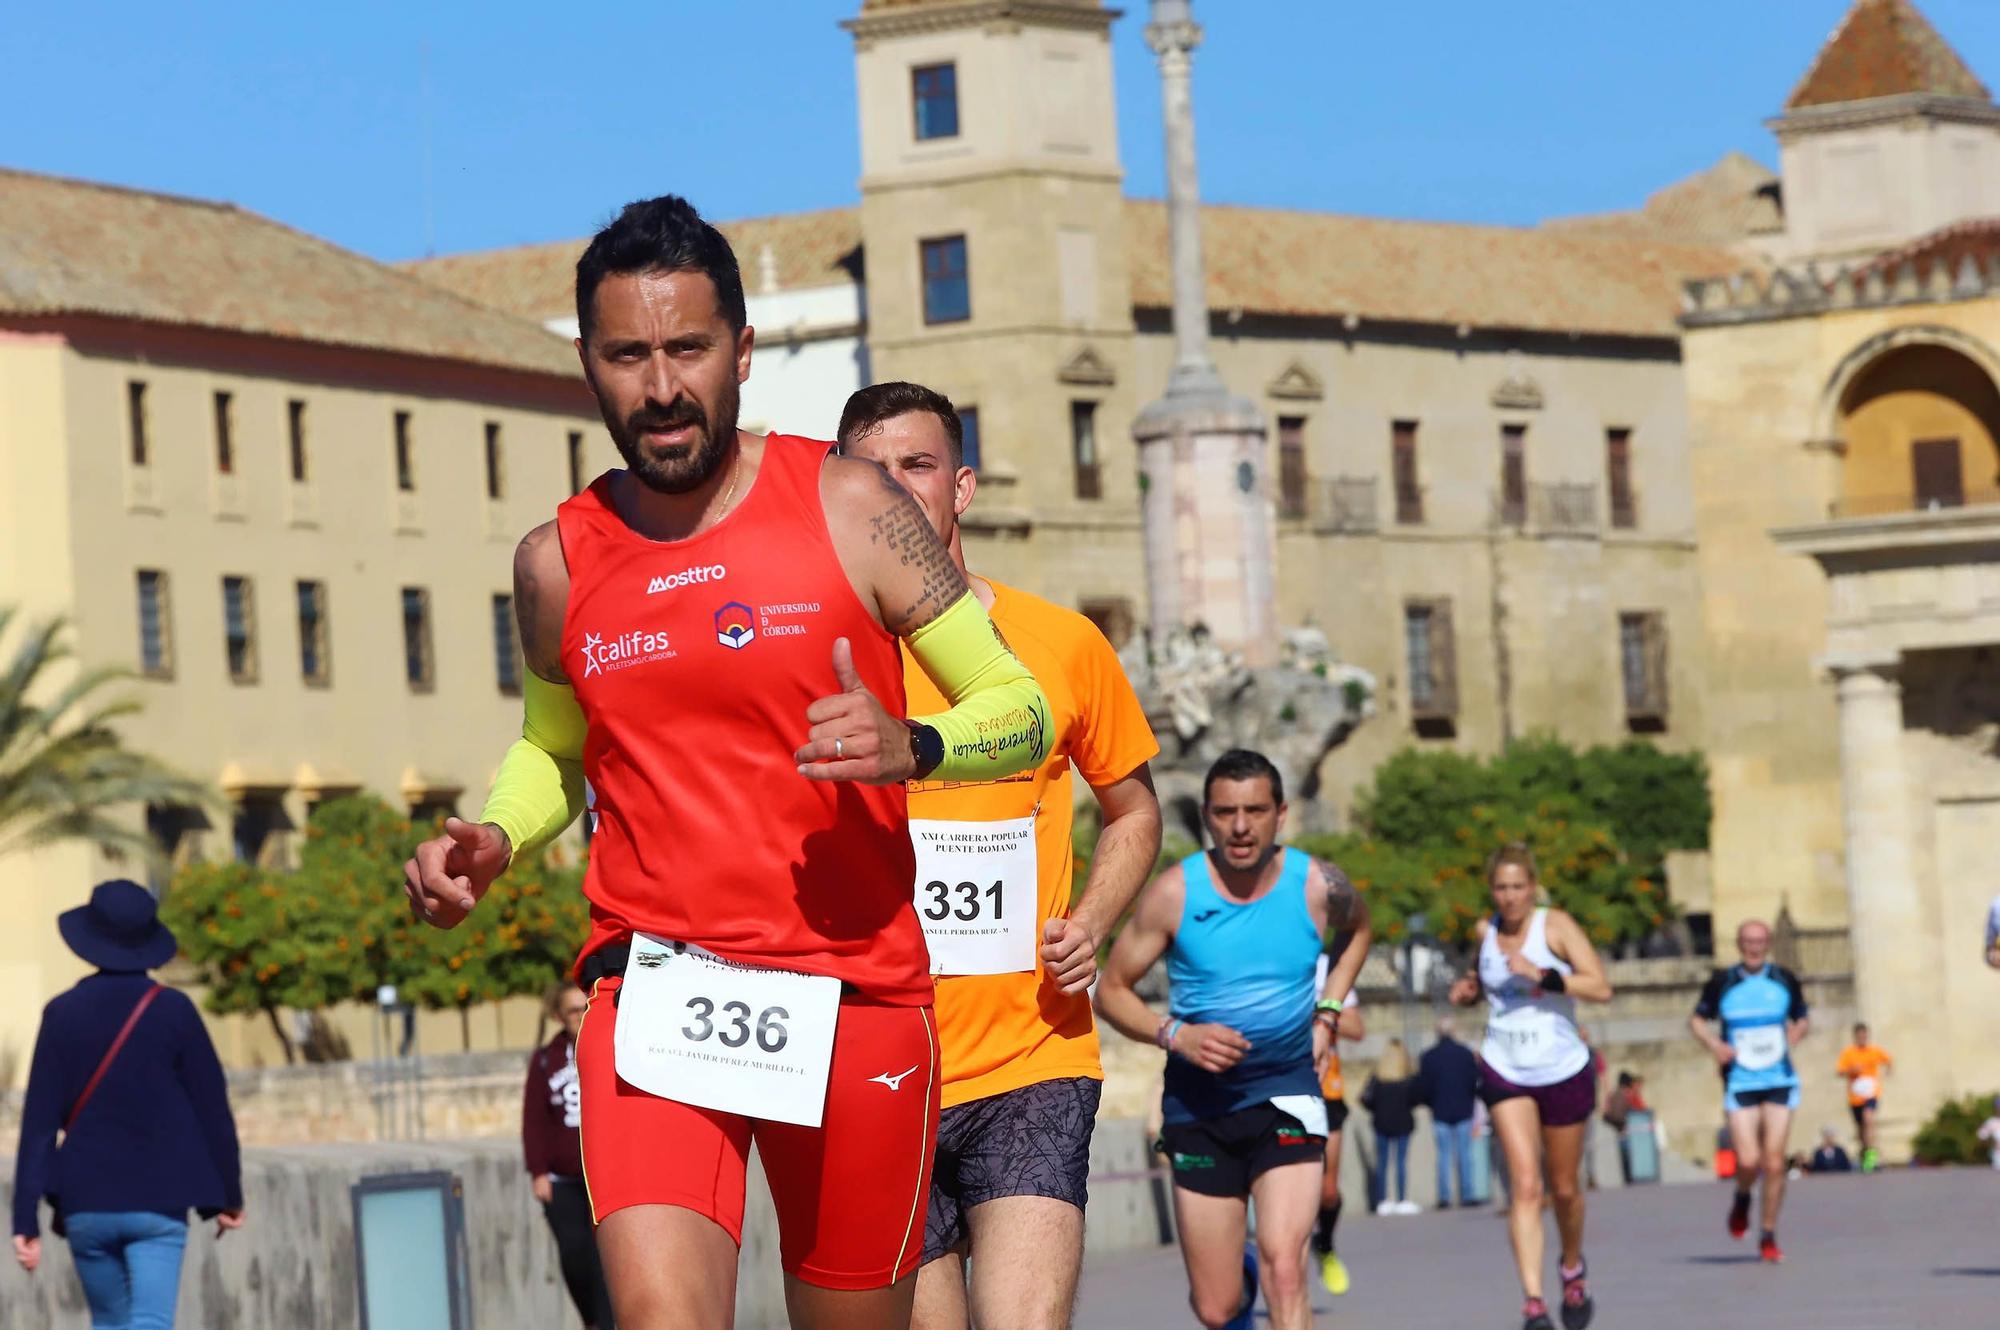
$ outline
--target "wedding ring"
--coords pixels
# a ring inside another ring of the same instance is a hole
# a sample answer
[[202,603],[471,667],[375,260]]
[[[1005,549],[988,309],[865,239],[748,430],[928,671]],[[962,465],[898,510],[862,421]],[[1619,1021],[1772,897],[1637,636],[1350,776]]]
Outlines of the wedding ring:
[[841,759],[844,755],[844,745],[843,741],[840,737],[836,737],[836,760]]

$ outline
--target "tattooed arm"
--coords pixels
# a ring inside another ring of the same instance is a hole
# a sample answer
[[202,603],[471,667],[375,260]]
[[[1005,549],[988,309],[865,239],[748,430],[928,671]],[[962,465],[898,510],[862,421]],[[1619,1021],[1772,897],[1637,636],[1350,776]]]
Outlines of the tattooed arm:
[[968,591],[968,582],[916,503],[875,463],[853,458],[829,457],[822,470],[822,495],[828,526],[841,562],[862,601],[889,632],[906,638],[939,617]]
[[1320,998],[1343,1002],[1356,985],[1373,937],[1366,907],[1345,871],[1330,861],[1314,857],[1308,873],[1307,889],[1309,905],[1315,921],[1323,931],[1349,934],[1346,946],[1333,959]]
[[813,779],[884,783],[932,775],[945,779],[993,779],[1035,767],[1046,757],[1050,736],[1047,702],[1039,686],[997,632],[948,551],[912,500],[873,462],[830,456],[821,472],[822,501],[835,551],[856,592],[886,630],[906,640],[910,653],[952,705],[944,714],[917,718],[914,732],[886,713],[859,676],[846,638],[833,643],[832,677],[841,691],[815,701],[807,710],[810,741],[795,753],[801,774]]

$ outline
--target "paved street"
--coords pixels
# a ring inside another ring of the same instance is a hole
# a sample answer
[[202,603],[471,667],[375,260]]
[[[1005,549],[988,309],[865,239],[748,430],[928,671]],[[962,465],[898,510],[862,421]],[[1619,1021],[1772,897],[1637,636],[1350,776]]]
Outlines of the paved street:
[[[1595,1330],[1957,1330],[2000,1325],[2000,1176],[1984,1168],[1801,1180],[1794,1184],[1780,1236],[1788,1258],[1778,1269],[1758,1264],[1753,1245],[1730,1242],[1724,1229],[1724,1184],[1631,1189],[1593,1194],[1588,1249],[1599,1308]],[[1314,1282],[1319,1326],[1348,1330],[1516,1330],[1519,1301],[1502,1223],[1485,1211],[1343,1221],[1340,1246],[1354,1276],[1353,1291],[1336,1301]],[[1085,1272],[1076,1324],[1080,1330],[1159,1330],[1195,1324],[1185,1302],[1185,1280],[1175,1248],[1095,1260]]]

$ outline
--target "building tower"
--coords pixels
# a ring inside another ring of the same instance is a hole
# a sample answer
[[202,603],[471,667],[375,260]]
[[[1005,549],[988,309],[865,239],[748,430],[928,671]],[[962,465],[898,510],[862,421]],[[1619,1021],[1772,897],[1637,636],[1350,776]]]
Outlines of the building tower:
[[1119,15],[1096,0],[863,0],[858,16],[844,24],[855,40],[862,165],[861,195],[871,377],[919,381],[950,396],[977,440],[978,499],[963,521],[972,566],[1083,610],[1105,624],[1107,606],[1129,621],[1141,579],[1137,465],[1105,448],[1134,410],[1131,280],[1113,95],[1110,24]]
[[1146,37],[1160,64],[1167,158],[1176,356],[1166,393],[1139,413],[1132,428],[1141,453],[1144,531],[1152,632],[1156,641],[1183,627],[1204,624],[1219,645],[1241,652],[1250,665],[1268,665],[1276,660],[1273,509],[1267,481],[1265,421],[1251,400],[1229,393],[1210,355],[1191,93],[1192,52],[1203,36],[1187,0],[1154,0]]
[[1768,122],[1781,143],[1786,258],[1846,258],[1873,255],[1955,222],[2000,214],[2000,115],[1985,85],[1909,0],[1857,0],[1788,99],[1782,115]]

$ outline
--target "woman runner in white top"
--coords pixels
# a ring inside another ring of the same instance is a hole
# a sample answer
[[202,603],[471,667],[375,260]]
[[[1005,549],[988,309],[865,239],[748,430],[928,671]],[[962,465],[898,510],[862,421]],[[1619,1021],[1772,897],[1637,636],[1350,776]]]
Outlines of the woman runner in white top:
[[1454,1004],[1472,1007],[1484,994],[1489,1004],[1488,1026],[1481,1052],[1481,1096],[1488,1107],[1512,1183],[1509,1232],[1525,1298],[1523,1330],[1554,1330],[1542,1293],[1544,1238],[1542,1224],[1544,1159],[1561,1241],[1562,1320],[1566,1330],[1584,1330],[1594,1313],[1581,1246],[1585,1206],[1579,1175],[1585,1126],[1596,1105],[1590,1054],[1575,1021],[1575,1000],[1606,1002],[1613,993],[1601,962],[1583,929],[1563,910],[1537,907],[1539,884],[1532,855],[1525,845],[1511,844],[1494,853],[1486,868],[1495,914],[1478,924],[1479,952],[1475,969],[1458,978],[1449,995]]

